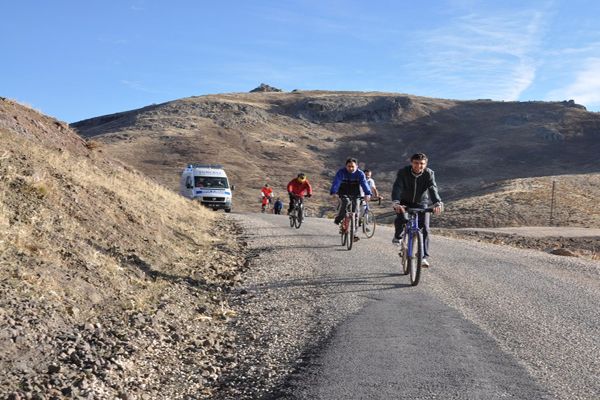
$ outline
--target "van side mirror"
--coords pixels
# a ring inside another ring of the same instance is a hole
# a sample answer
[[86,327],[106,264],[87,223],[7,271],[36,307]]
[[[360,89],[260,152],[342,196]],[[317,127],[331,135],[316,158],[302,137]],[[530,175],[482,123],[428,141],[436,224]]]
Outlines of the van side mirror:
[[235,185],[231,185],[230,187],[232,191],[235,190]]
[[192,185],[188,183],[187,185],[186,183],[186,188],[191,189],[194,187]]

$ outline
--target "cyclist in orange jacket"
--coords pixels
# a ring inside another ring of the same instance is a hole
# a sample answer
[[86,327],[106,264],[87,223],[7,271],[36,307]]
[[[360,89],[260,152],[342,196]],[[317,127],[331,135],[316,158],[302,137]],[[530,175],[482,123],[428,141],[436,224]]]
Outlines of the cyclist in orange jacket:
[[273,190],[266,182],[265,184],[261,190],[261,208],[264,213],[268,205],[272,203],[273,199]]
[[288,214],[291,212],[294,198],[299,198],[301,202],[305,196],[308,197],[312,197],[312,188],[309,182],[304,173],[299,173],[296,178],[292,179],[287,186],[287,190],[289,195],[290,201],[288,209]]

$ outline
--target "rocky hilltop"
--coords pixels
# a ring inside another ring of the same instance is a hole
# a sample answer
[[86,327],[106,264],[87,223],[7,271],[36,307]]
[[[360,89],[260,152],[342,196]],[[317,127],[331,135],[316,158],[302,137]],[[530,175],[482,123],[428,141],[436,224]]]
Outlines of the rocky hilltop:
[[[597,194],[597,185],[587,185],[596,181],[600,168],[600,114],[589,112],[571,101],[557,102],[495,102],[487,100],[457,101],[390,93],[295,91],[291,93],[257,93],[213,95],[187,98],[131,111],[91,119],[72,124],[81,135],[104,143],[107,151],[156,179],[167,187],[177,190],[179,170],[190,161],[223,163],[237,185],[236,208],[256,211],[259,188],[267,181],[285,195],[285,184],[300,171],[306,172],[319,193],[311,201],[313,214],[325,215],[333,209],[326,196],[332,176],[348,156],[358,157],[362,166],[376,171],[374,176],[383,194],[389,196],[397,169],[405,164],[412,153],[422,151],[430,156],[430,165],[436,172],[443,197],[449,201],[449,207],[475,216],[466,222],[459,214],[449,214],[440,222],[447,226],[462,226],[466,223],[511,225],[547,223],[551,196],[551,181],[542,177],[572,175],[577,178],[560,179],[556,191],[560,209],[569,215],[576,211],[579,216],[561,222],[584,225],[600,219],[596,211],[581,208]],[[488,218],[490,203],[501,207],[532,204],[533,199],[539,206],[536,211],[524,207],[515,213],[503,211],[503,218]],[[518,183],[527,178],[540,187],[535,198],[528,198],[527,186]],[[523,195],[504,201],[510,194],[521,190]],[[486,212],[478,201],[485,193]],[[591,211],[591,217],[583,217],[586,211]],[[501,201],[489,202],[490,196]]]

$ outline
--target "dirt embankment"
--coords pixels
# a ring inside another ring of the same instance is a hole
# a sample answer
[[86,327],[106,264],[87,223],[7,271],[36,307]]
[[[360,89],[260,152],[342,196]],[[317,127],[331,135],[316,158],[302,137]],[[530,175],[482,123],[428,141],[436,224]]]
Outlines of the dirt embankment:
[[[226,323],[234,314],[224,296],[241,282],[244,269],[243,247],[236,241],[237,228],[220,213],[216,214],[178,196],[127,167],[83,146],[77,145],[73,152],[67,144],[80,140],[69,128],[45,117],[36,123],[34,111],[12,104],[0,116],[1,121],[33,121],[14,130],[8,123],[0,124],[0,356],[0,393],[9,398],[161,398],[208,397],[235,350],[235,337]],[[40,124],[54,131],[49,136],[31,130]]]

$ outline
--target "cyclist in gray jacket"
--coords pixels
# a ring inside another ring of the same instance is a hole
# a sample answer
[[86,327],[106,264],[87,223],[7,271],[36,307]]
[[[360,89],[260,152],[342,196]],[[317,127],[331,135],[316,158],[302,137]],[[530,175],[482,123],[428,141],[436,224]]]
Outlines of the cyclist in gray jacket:
[[[392,191],[392,198],[394,210],[398,214],[394,222],[395,228],[395,233],[392,242],[397,243],[400,241],[403,229],[408,219],[405,213],[405,208],[426,208],[431,202],[433,205],[434,213],[438,214],[442,211],[443,205],[437,189],[437,185],[435,179],[434,171],[427,167],[428,157],[422,153],[416,153],[411,158],[411,165],[405,167],[399,170]],[[424,246],[424,253],[423,266],[428,267],[430,262],[426,259],[429,257],[429,229],[430,213],[420,213],[419,218],[419,224],[423,231]]]

